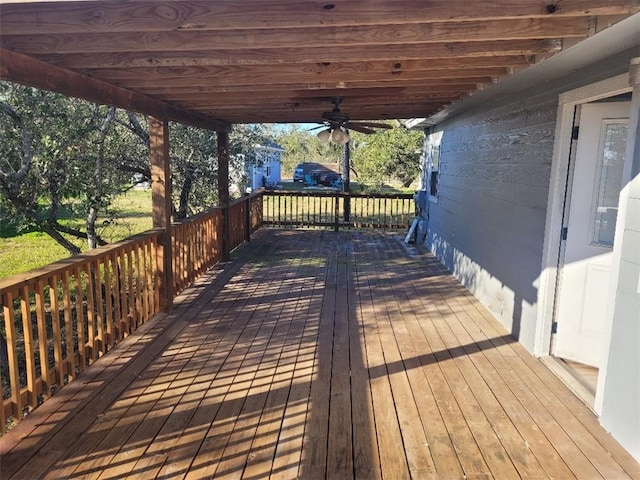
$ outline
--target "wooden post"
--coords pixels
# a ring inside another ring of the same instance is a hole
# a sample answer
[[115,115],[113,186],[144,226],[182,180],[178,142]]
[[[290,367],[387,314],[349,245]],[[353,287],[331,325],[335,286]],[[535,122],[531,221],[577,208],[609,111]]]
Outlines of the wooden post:
[[350,141],[344,145],[343,152],[343,156],[341,165],[341,169],[343,185],[343,191],[347,194],[344,198],[344,221],[349,224],[350,220],[351,207],[350,188]]
[[229,168],[228,159],[229,137],[228,133],[224,132],[217,132],[218,150],[218,196],[220,205],[224,207],[223,212],[223,230],[222,234],[223,252],[223,261],[228,261],[230,258],[230,241],[229,237],[230,233],[229,196]]
[[336,192],[334,196],[334,230],[335,232],[339,231],[339,216],[340,218],[339,209],[340,193]]
[[251,213],[252,195],[247,195],[245,206],[245,241],[250,243],[251,231],[251,218],[252,212]]
[[150,151],[153,228],[164,228],[164,234],[158,244],[157,256],[156,260],[160,283],[159,288],[161,310],[167,311],[171,309],[173,300],[172,240],[171,219],[172,206],[171,195],[171,181],[169,163],[169,136],[168,121],[149,117]]

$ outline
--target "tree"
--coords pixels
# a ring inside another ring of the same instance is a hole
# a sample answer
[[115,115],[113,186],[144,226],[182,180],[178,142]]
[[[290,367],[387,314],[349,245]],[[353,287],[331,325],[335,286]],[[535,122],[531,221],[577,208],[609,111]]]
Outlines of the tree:
[[376,131],[374,134],[364,135],[352,132],[351,146],[352,150],[351,157],[353,167],[358,174],[360,180],[376,187],[382,186],[389,177],[400,181],[404,187],[408,187],[416,178],[419,174],[420,170],[421,149],[423,137],[421,132],[407,129],[398,121],[393,129]]
[[[127,178],[104,160],[113,153],[107,139],[111,132],[116,112],[112,108],[5,82],[0,82],[0,203],[19,230],[35,229],[48,234],[72,254],[79,253],[80,247],[69,238],[87,239],[90,247],[105,243],[96,232],[95,225],[98,212]],[[86,218],[86,230],[61,222],[63,214],[79,210]]]
[[342,147],[333,144],[321,142],[316,135],[317,131],[308,131],[295,124],[290,124],[286,128],[278,130],[274,135],[277,143],[285,149],[282,158],[282,170],[292,172],[295,167],[298,163],[305,162],[336,163],[340,161],[343,151]]
[[[113,218],[110,206],[114,198],[132,188],[137,183],[150,182],[148,123],[145,116],[107,106],[96,105],[85,101],[0,81],[0,211],[11,219],[18,231],[35,230],[46,233],[72,254],[80,253],[80,245],[72,239],[86,239],[89,249],[106,243],[99,235],[99,216],[108,226]],[[214,132],[176,124],[170,124],[171,170],[174,188],[174,218],[182,218],[217,204],[217,144]],[[231,165],[256,162],[255,146],[267,139],[267,128],[261,125],[240,125],[231,133],[229,157]],[[84,228],[64,221],[62,217],[70,212],[80,213],[85,217]]]
[[169,137],[174,214],[174,219],[183,219],[192,214],[196,213],[217,203],[217,144],[214,132],[176,123],[170,123]]

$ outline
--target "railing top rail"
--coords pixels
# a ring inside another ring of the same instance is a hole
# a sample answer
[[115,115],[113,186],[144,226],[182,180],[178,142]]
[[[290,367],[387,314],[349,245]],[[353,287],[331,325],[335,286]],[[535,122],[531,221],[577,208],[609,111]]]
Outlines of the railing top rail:
[[[138,242],[148,237],[152,237],[164,233],[164,229],[160,228],[155,228],[135,235],[121,241],[102,246],[90,251],[86,252],[25,272],[13,275],[0,279],[0,293],[6,289],[15,289],[27,285],[32,284],[42,278],[46,278],[58,273],[61,273],[76,265],[80,265],[128,245]],[[172,222],[173,227],[197,221],[208,215],[215,212],[224,210],[225,206],[215,206],[203,212],[176,222]],[[251,194],[244,196],[230,203],[230,206],[246,201],[249,198],[257,197],[263,194],[264,190],[261,189]]]
[[[184,224],[188,224],[194,222],[196,222],[206,216],[219,211],[223,211],[226,207],[222,205],[211,207],[204,211],[183,219],[176,221],[172,222],[172,226],[178,226]],[[263,194],[263,189],[261,189],[249,195],[245,195],[241,197],[230,202],[229,207],[245,201],[249,198],[257,197]]]
[[157,228],[135,235],[124,240],[103,246],[97,248],[47,265],[42,267],[30,270],[26,272],[13,275],[0,279],[0,292],[10,289],[14,290],[23,286],[31,284],[42,278],[46,278],[58,273],[61,273],[73,266],[81,265],[118,250],[129,245],[135,244],[145,239],[155,237],[161,234],[165,230]]
[[224,209],[224,206],[215,206],[208,209],[202,212],[196,214],[189,217],[178,220],[172,222],[172,226],[179,226],[181,225],[199,221],[201,219],[211,214]]
[[247,200],[247,198],[252,198],[257,197],[262,195],[267,191],[263,188],[261,188],[248,195],[244,195],[230,202],[230,206],[234,205],[235,204],[241,203]]
[[413,199],[414,194],[410,193],[349,193],[334,190],[332,191],[315,190],[301,191],[289,191],[269,190],[265,190],[264,194],[268,196],[306,196],[325,197],[348,196],[352,198],[377,198],[400,199]]

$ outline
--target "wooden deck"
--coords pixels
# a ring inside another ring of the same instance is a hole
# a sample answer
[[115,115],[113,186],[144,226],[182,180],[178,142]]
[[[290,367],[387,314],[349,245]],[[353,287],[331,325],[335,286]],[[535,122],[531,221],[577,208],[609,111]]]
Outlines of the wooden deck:
[[595,416],[538,360],[530,355],[426,252],[405,248],[394,235],[359,232],[285,231],[263,230],[233,254],[232,261],[214,268],[177,299],[173,313],[148,322],[0,440],[1,478],[197,478],[368,479],[554,478],[607,479],[640,478],[640,466],[599,425]]

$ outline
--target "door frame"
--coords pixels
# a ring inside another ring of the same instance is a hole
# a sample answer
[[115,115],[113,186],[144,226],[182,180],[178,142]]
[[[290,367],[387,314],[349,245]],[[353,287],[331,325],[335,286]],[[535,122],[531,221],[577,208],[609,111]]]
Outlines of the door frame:
[[[629,84],[629,74],[625,73],[560,94],[554,142],[543,248],[543,254],[537,302],[538,306],[534,347],[534,355],[539,356],[546,356],[551,354],[552,323],[555,319],[556,301],[556,292],[562,247],[561,237],[565,210],[565,198],[571,183],[566,181],[569,173],[575,110],[579,105],[630,92],[632,88]],[[601,396],[601,379],[606,376],[606,362],[603,362],[603,368],[600,372],[596,399]],[[607,320],[611,322],[613,304],[608,301]],[[609,342],[604,342],[602,354],[608,356]],[[600,414],[601,403],[596,400],[595,411]],[[605,331],[610,331],[610,325],[605,325]]]

